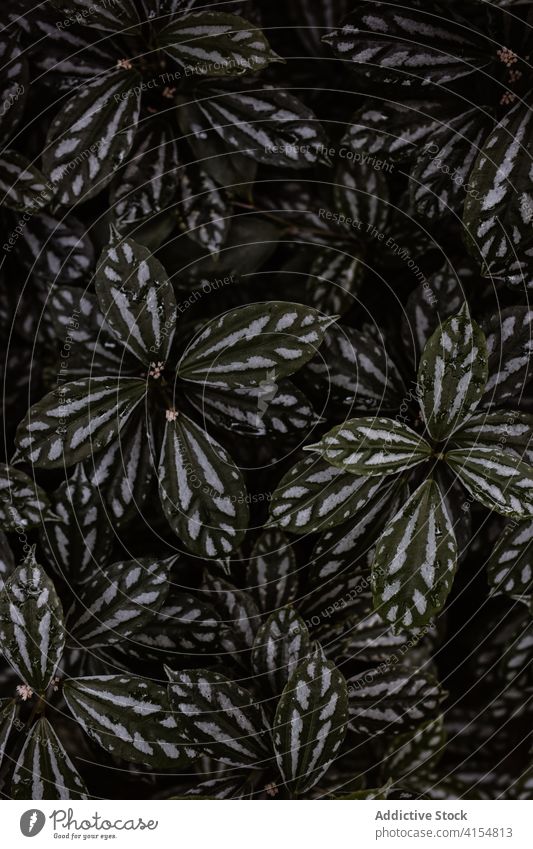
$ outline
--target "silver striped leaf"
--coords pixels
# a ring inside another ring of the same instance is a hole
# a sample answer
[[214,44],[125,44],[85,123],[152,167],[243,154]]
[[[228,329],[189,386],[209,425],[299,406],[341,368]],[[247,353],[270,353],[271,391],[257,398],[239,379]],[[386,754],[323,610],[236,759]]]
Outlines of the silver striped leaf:
[[277,528],[267,528],[262,531],[255,542],[246,571],[246,586],[261,610],[265,613],[269,614],[292,602],[296,596],[298,588],[298,569],[295,554],[284,532]]
[[424,348],[419,365],[417,386],[420,405],[429,434],[434,440],[443,441],[464,424],[477,408],[485,389],[488,375],[488,357],[485,336],[476,322],[471,319],[466,302],[457,315],[446,320],[433,334]]
[[383,332],[379,331],[378,337],[368,331],[334,325],[326,331],[322,352],[305,367],[304,372],[309,372],[317,382],[319,388],[329,396],[336,404],[353,410],[368,411],[397,410],[405,399],[407,392],[399,370],[385,348]]
[[379,487],[363,508],[355,513],[354,517],[333,528],[322,533],[314,547],[310,558],[309,579],[311,584],[320,587],[327,581],[335,576],[351,572],[355,564],[369,567],[372,559],[375,541],[385,524],[398,510],[402,502],[404,484],[400,478],[390,481],[381,479]]
[[0,595],[0,650],[21,682],[40,694],[46,690],[54,675],[63,653],[65,638],[62,606],[53,583],[43,570],[31,557],[17,568],[7,580]]
[[31,407],[22,423],[17,427],[16,442],[18,450],[17,459],[24,458],[39,468],[61,468],[72,465],[105,448],[114,440],[146,394],[146,382],[140,379],[119,377],[87,377],[64,384]]
[[84,800],[88,798],[88,792],[80,775],[47,718],[41,717],[33,726],[25,741],[15,766],[11,784],[11,798],[18,800]]
[[353,115],[341,143],[354,154],[361,157],[361,162],[372,165],[375,159],[405,162],[415,161],[438,131],[457,115],[457,106],[433,100],[406,100],[402,98],[401,102],[390,100],[373,102],[371,106],[363,106]]
[[201,782],[188,789],[181,796],[170,796],[168,800],[179,799],[198,799],[211,800],[238,799],[247,798],[246,789],[246,776],[240,776],[227,775],[215,778],[211,778]]
[[276,697],[280,696],[295,669],[311,652],[311,643],[308,630],[303,620],[292,607],[284,607],[273,612],[257,632],[252,649],[252,666],[260,687]]
[[215,256],[219,253],[227,238],[231,221],[232,209],[226,194],[209,173],[195,163],[184,165],[178,176],[179,201],[176,207],[181,229],[195,242]]
[[531,679],[533,652],[533,621],[530,615],[525,621],[521,623],[509,642],[502,649],[502,654],[499,666],[501,674],[508,685],[513,684],[524,687]]
[[51,5],[67,18],[72,18],[77,22],[96,29],[126,36],[134,35],[140,24],[139,17],[136,9],[135,0],[120,0],[120,2],[106,2],[95,5],[91,0],[51,0]]
[[187,75],[212,78],[221,76],[226,77],[240,76],[248,72],[257,73],[272,62],[283,61],[272,50],[263,32],[238,15],[215,11],[202,11],[190,13],[171,22],[157,32],[157,45],[169,55]]
[[522,460],[533,466],[533,447],[531,443],[533,432],[533,415],[514,411],[503,411],[478,413],[469,419],[467,423],[453,435],[453,447],[466,448],[476,447],[480,445],[487,447],[492,446],[496,452],[503,448],[515,453]]
[[518,523],[512,522],[504,530],[487,563],[487,574],[489,583],[494,593],[505,593],[516,599],[527,600],[533,596],[533,519]]
[[489,375],[485,391],[485,400],[501,402],[511,399],[515,400],[522,397],[527,385],[533,376],[532,356],[533,352],[533,311],[525,306],[515,306],[500,310],[484,324],[489,358]]
[[[336,575],[321,585],[317,585],[306,595],[299,600],[299,609],[306,620],[306,624],[313,627],[314,633],[328,650],[334,647],[339,636],[339,632],[344,630],[343,622],[349,621],[350,617],[357,620],[367,606],[367,593],[370,580],[358,563],[354,571],[350,570],[347,574]],[[330,647],[328,644],[330,640],[334,641]]]
[[157,123],[141,124],[135,138],[129,160],[119,172],[113,182],[110,195],[110,206],[113,211],[115,225],[122,231],[126,231],[147,221],[160,212],[168,208],[175,198],[178,186],[177,181],[179,164],[177,146],[175,135],[170,125],[162,121]]
[[174,558],[164,560],[146,557],[132,560],[116,562],[97,571],[94,578],[83,586],[77,595],[76,601],[66,617],[70,645],[91,648],[119,643],[133,637],[155,618],[166,599],[169,590],[170,568]]
[[[0,103],[2,104],[0,116],[0,140],[3,146],[13,134],[23,114],[29,88],[29,73],[25,51],[13,40],[8,36],[5,26],[0,40]],[[20,20],[20,14],[16,16]]]
[[86,472],[94,486],[98,487],[101,497],[106,503],[116,525],[123,526],[140,514],[151,489],[154,473],[152,457],[152,447],[146,421],[140,416],[132,419],[120,433],[118,439],[99,455],[91,457],[86,463]]
[[165,668],[169,679],[169,689],[170,699],[180,719],[180,737],[188,745],[220,762],[236,767],[261,767],[271,756],[268,732],[265,726],[261,706],[250,692],[222,675],[207,669],[175,671]]
[[16,467],[0,463],[0,528],[8,532],[38,526],[55,517],[47,494],[33,479]]
[[249,516],[246,489],[242,474],[223,447],[190,419],[178,413],[177,418],[167,422],[165,430],[158,471],[159,491],[164,513],[172,529],[176,533],[188,550],[199,556],[225,559],[239,546],[246,532]]
[[331,430],[317,443],[304,449],[321,454],[322,459],[336,467],[354,475],[371,476],[383,476],[410,469],[430,458],[432,452],[431,447],[426,441],[406,425],[394,419],[379,417],[350,419]]
[[54,288],[50,296],[50,309],[53,324],[59,339],[62,340],[61,367],[58,377],[58,385],[67,378],[84,377],[93,370],[108,374],[134,374],[139,372],[139,362],[114,336],[101,313],[96,296],[78,287],[59,286]]
[[410,175],[409,190],[413,207],[419,215],[430,220],[438,220],[451,212],[460,216],[470,188],[469,183],[471,172],[487,133],[487,120],[479,108],[473,108],[449,122],[447,126],[442,127],[426,144]]
[[384,164],[374,158],[371,163],[368,155],[362,154],[359,161],[343,159],[336,170],[334,180],[334,196],[337,210],[353,220],[355,229],[354,234],[357,238],[359,233],[364,239],[372,227],[382,230],[386,226],[390,209],[388,184],[382,168]]
[[446,452],[445,459],[466,489],[471,493],[474,498],[490,510],[494,510],[503,515],[520,519],[533,516],[533,466],[523,462],[514,453],[503,451],[496,446],[478,443],[476,447],[457,449]]
[[133,90],[139,81],[138,75],[130,71],[118,70],[103,75],[79,90],[67,102],[53,120],[48,133],[46,146],[43,153],[43,173],[54,184],[56,200],[61,205],[72,205],[86,201],[102,192],[112,179],[116,170],[123,162],[131,149],[140,108],[140,92]]
[[0,766],[2,764],[9,738],[17,712],[17,708],[15,700],[6,698],[0,700]]
[[19,212],[35,213],[51,201],[53,194],[51,188],[39,170],[25,157],[16,151],[11,149],[3,151],[0,157],[0,202],[9,209]]
[[[53,278],[54,286],[50,288],[49,297],[53,296],[58,285],[72,283],[86,277],[92,269],[94,262],[94,249],[85,224],[72,215],[62,215],[57,219],[47,212],[42,211],[29,219],[22,230],[19,241],[15,247],[17,257],[21,263],[29,272],[46,281],[47,287]],[[83,295],[83,290],[79,289],[79,295]]]
[[370,9],[365,5],[350,16],[348,23],[323,38],[332,48],[337,57],[349,63],[352,68],[364,77],[375,81],[405,86],[436,84],[442,85],[466,76],[490,63],[491,57],[484,49],[484,42],[479,42],[462,27],[440,17],[417,9],[397,9],[387,3],[373,2]]
[[267,408],[269,399],[275,397],[278,381],[291,375],[315,355],[322,342],[327,328],[336,318],[321,315],[317,310],[296,303],[271,301],[246,305],[227,312],[212,321],[194,337],[187,347],[178,366],[178,375],[183,379],[219,389],[232,389],[236,387],[261,386],[265,392],[262,402]]
[[239,589],[224,579],[206,574],[202,585],[203,599],[213,607],[220,619],[223,629],[218,642],[222,648],[237,659],[247,662],[247,651],[252,648],[256,634],[261,623],[261,616],[258,608],[251,594],[245,590]]
[[208,387],[201,387],[188,384],[185,390],[186,397],[206,421],[233,434],[251,437],[282,436],[301,431],[308,433],[320,420],[304,394],[287,378],[276,383],[276,390],[272,398],[274,387],[267,393],[264,386],[235,387],[226,391]]
[[346,629],[331,648],[337,660],[341,658],[359,663],[372,664],[387,663],[397,652],[401,652],[409,638],[405,633],[395,634],[390,626],[386,624],[378,613],[372,610],[371,600],[369,598],[367,611],[361,611],[360,615],[355,622],[352,617],[346,620]]
[[464,215],[464,228],[472,253],[482,264],[484,273],[493,276],[509,276],[510,281],[523,287],[524,280],[528,281],[530,260],[533,253],[533,240],[531,234],[531,223],[533,219],[533,198],[530,174],[533,149],[532,134],[532,113],[520,98],[518,103],[511,109],[489,135],[477,158],[470,179],[470,190],[465,204]]
[[174,290],[161,263],[147,249],[130,238],[121,239],[115,232],[109,244],[101,254],[94,279],[99,305],[106,321],[116,337],[131,353],[147,366],[152,366],[167,359],[174,336],[177,311]]
[[372,582],[374,606],[385,622],[390,623],[395,633],[423,629],[429,624],[433,616],[441,610],[451,589],[457,564],[457,545],[452,524],[438,485],[432,480],[426,480],[412,495],[401,509],[388,524],[377,542],[372,568]]
[[57,24],[64,21],[57,21],[46,13],[32,21],[32,27],[39,38],[33,41],[31,50],[33,66],[39,74],[40,83],[57,94],[69,95],[78,87],[116,67],[117,57],[115,45],[108,39],[99,39],[97,43],[87,44],[87,30],[73,26],[60,28]]
[[316,649],[313,654],[299,664],[293,672],[284,689],[277,707],[273,730],[273,739],[277,764],[286,785],[294,795],[303,795],[315,785],[329,768],[337,756],[346,733],[348,718],[348,705],[347,686],[344,677],[332,662],[325,660],[320,650]]
[[303,534],[326,530],[344,522],[361,511],[382,485],[382,478],[373,478],[355,475],[331,465],[325,460],[314,455],[299,461],[282,479],[272,496],[270,507],[270,523],[292,533]]
[[82,465],[78,463],[69,479],[62,483],[52,496],[52,505],[58,521],[41,526],[39,536],[42,548],[51,567],[72,586],[77,586],[91,578],[108,559],[115,539],[115,533],[100,493],[89,479]]
[[442,269],[429,276],[412,291],[408,298],[402,317],[401,335],[404,346],[411,358],[416,364],[430,338],[444,320],[457,313],[464,302],[464,288],[472,282],[473,272],[467,264],[455,267],[446,262]]
[[3,589],[5,581],[15,569],[15,558],[7,537],[5,533],[0,530],[0,591]]
[[426,778],[430,779],[433,770],[442,758],[446,744],[447,737],[442,714],[426,723],[413,731],[397,736],[389,746],[383,760],[382,769],[382,776],[394,779],[395,783],[400,779],[408,784],[411,777],[417,780]]
[[64,682],[63,693],[67,706],[84,731],[111,756],[133,763],[138,763],[146,767],[164,769],[186,767],[196,756],[195,751],[182,740],[182,717],[176,714],[170,703],[166,687],[147,679],[121,674],[68,679]]
[[328,140],[324,130],[313,112],[298,99],[285,90],[266,87],[251,89],[242,88],[237,91],[217,89],[202,90],[202,96],[198,95],[188,102],[183,99],[177,101],[180,125],[187,128],[185,132],[194,136],[217,135],[225,143],[226,149],[243,154],[262,164],[297,169],[306,168],[319,162],[328,162],[325,152]]
[[191,654],[212,654],[220,650],[220,639],[223,627],[214,608],[203,600],[184,592],[171,592],[170,596],[159,610],[156,617],[135,633],[135,639],[113,647],[116,652],[117,648],[129,658],[137,658],[143,662],[168,663],[179,662],[184,654],[190,662]]
[[365,269],[360,251],[354,255],[345,250],[325,247],[320,252],[313,262],[309,271],[309,276],[306,282],[307,301],[315,308],[325,315],[341,315],[353,307],[356,302],[365,274]]
[[415,728],[433,717],[445,695],[432,675],[424,671],[398,665],[388,665],[385,670],[380,667],[358,674],[348,680],[349,714],[350,718],[349,727],[358,734],[367,735],[393,734]]

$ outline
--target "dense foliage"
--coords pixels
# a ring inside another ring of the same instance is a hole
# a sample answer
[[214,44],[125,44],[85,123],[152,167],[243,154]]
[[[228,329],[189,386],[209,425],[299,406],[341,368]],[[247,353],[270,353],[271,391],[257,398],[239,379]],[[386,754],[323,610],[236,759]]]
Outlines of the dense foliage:
[[533,0],[292,0],[287,4],[249,0],[204,4],[194,0],[4,0],[0,12],[0,192],[3,241],[0,274],[4,423],[0,494],[0,790],[6,798],[527,798],[533,783],[533,458],[532,435],[533,145],[531,41]]

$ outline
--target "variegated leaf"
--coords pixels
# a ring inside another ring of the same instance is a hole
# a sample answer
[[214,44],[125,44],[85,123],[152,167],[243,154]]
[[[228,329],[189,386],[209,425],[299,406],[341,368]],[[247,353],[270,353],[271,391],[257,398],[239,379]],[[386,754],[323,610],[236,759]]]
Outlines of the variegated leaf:
[[533,448],[530,444],[533,436],[533,415],[512,411],[497,411],[499,412],[478,413],[469,419],[453,436],[453,447],[469,448],[481,445],[487,448],[492,446],[495,452],[503,449],[516,452],[517,456],[529,464],[533,464]]
[[319,314],[316,310],[299,304],[286,302],[266,302],[243,306],[222,315],[208,324],[188,345],[179,363],[178,373],[181,378],[215,388],[224,389],[245,386],[261,386],[264,390],[263,402],[268,406],[268,399],[275,396],[277,389],[277,381],[292,374],[313,357],[323,340],[325,331],[334,319]]
[[257,73],[272,62],[280,61],[279,57],[272,51],[263,32],[239,16],[216,11],[198,11],[173,21],[158,31],[157,43],[189,75],[205,77],[232,76],[239,76],[247,72]]
[[170,703],[166,687],[147,679],[123,675],[109,675],[70,679],[64,681],[63,692],[67,705],[77,721],[88,735],[112,756],[148,767],[164,769],[187,766],[195,756],[195,751],[182,741],[182,717],[176,714]]
[[431,457],[431,447],[427,442],[406,425],[392,419],[376,417],[351,419],[332,429],[317,443],[305,449],[320,454],[325,461],[340,469],[355,475],[370,476],[384,476],[412,468]]
[[166,209],[175,199],[178,188],[177,172],[179,165],[175,134],[170,126],[162,122],[155,124],[151,123],[139,126],[128,162],[119,172],[113,182],[110,200],[116,226],[123,231],[148,221],[156,214]]
[[8,138],[12,135],[17,126],[24,111],[29,89],[29,76],[26,51],[16,43],[16,39],[10,38],[5,25],[0,40],[0,101],[1,105],[0,118],[0,139],[3,147]]
[[42,211],[28,219],[21,233],[19,241],[15,247],[17,258],[28,272],[49,283],[51,275],[55,284],[50,293],[55,293],[55,285],[73,283],[86,276],[92,268],[94,259],[94,251],[90,237],[84,224],[72,215],[62,215],[57,219],[47,212]]
[[303,794],[315,785],[333,762],[338,754],[346,733],[348,718],[348,702],[346,680],[331,661],[325,660],[320,649],[316,650],[296,667],[283,690],[276,712],[273,729],[273,739],[278,767],[286,784],[292,792],[299,795]]
[[140,107],[140,91],[133,90],[139,81],[138,75],[130,71],[118,70],[101,76],[76,92],[55,117],[50,127],[43,156],[43,173],[54,184],[57,202],[63,205],[72,205],[89,199],[100,193],[112,179],[117,168],[123,163],[132,145]]
[[391,623],[394,631],[421,629],[428,625],[432,617],[442,609],[451,588],[457,564],[457,545],[451,522],[438,486],[433,480],[427,480],[414,492],[396,516],[390,521],[377,542],[372,568],[372,579],[374,603],[376,609],[385,621]]
[[398,511],[403,495],[402,479],[380,480],[379,485],[362,509],[358,510],[351,519],[321,534],[313,550],[310,561],[309,578],[310,582],[318,587],[323,587],[324,583],[336,575],[352,573],[355,564],[370,566],[374,543],[387,520]]
[[372,605],[369,598],[367,611],[360,614],[354,625],[352,616],[346,620],[346,633],[338,635],[338,640],[332,647],[336,657],[360,663],[371,664],[387,663],[398,652],[402,653],[409,638],[405,631],[395,634],[392,628],[383,620],[379,614],[371,609]]
[[457,107],[439,101],[425,100],[405,100],[402,97],[401,101],[389,100],[374,102],[369,106],[363,106],[354,114],[341,142],[355,154],[360,156],[363,163],[371,165],[377,161],[390,159],[404,161],[416,160],[417,156],[422,153],[426,144],[431,141],[438,131],[457,115]]
[[483,42],[477,43],[474,39],[474,34],[457,25],[450,19],[445,20],[432,14],[428,15],[417,9],[394,8],[387,3],[374,2],[370,9],[365,4],[349,18],[349,22],[323,39],[334,51],[337,57],[347,62],[366,78],[408,87],[415,84],[424,85],[431,83],[442,85],[470,74],[477,68],[483,67],[489,63],[491,54],[485,55]]
[[0,699],[0,766],[2,764],[8,741],[16,715],[17,709],[15,699]]
[[106,321],[119,341],[146,365],[153,367],[159,362],[166,360],[173,341],[177,310],[173,288],[161,263],[145,248],[129,238],[121,239],[115,235],[101,255],[95,277],[95,286],[100,307]]
[[460,427],[474,412],[479,403],[485,389],[488,373],[488,358],[485,336],[475,321],[471,319],[466,302],[457,315],[446,320],[434,333],[426,345],[420,361],[418,372],[418,389],[420,404],[429,434],[437,441],[444,440]]
[[42,716],[33,726],[25,741],[15,766],[11,786],[12,799],[20,800],[79,800],[88,798],[87,789],[78,771],[67,753],[49,721]]
[[312,651],[307,627],[302,619],[292,607],[284,607],[272,613],[264,624],[257,631],[252,652],[252,665],[259,684],[274,696],[279,697],[295,669]]
[[382,485],[382,478],[358,476],[330,465],[326,460],[313,455],[300,461],[284,476],[273,494],[270,506],[270,522],[289,532],[300,534],[326,530],[342,523],[362,510]]
[[386,350],[382,332],[378,339],[368,331],[334,325],[326,331],[322,351],[304,368],[304,373],[309,372],[321,390],[331,396],[332,400],[341,407],[347,407],[351,410],[371,411],[394,410],[399,408],[407,393],[400,372]]
[[193,163],[184,167],[179,176],[179,202],[177,209],[181,229],[194,241],[216,256],[223,246],[228,234],[231,218],[231,207],[224,191],[217,184],[211,175],[202,168]]
[[206,574],[203,582],[204,600],[210,603],[218,615],[224,627],[224,631],[220,638],[220,644],[224,650],[233,655],[237,660],[246,659],[248,650],[252,648],[257,631],[261,623],[260,613],[251,594],[245,590],[240,589],[223,579]]
[[402,779],[408,782],[411,775],[418,780],[429,774],[442,757],[446,743],[446,734],[442,714],[435,719],[423,724],[413,732],[409,732],[398,736],[389,747],[385,755],[382,770],[382,776],[392,778],[396,781]]
[[286,377],[275,384],[240,387],[234,387],[225,391],[211,387],[195,386],[190,382],[186,388],[186,397],[206,421],[233,434],[251,437],[283,436],[300,431],[307,433],[318,423],[318,417],[305,395]]
[[446,451],[445,460],[457,475],[463,485],[479,502],[505,516],[523,518],[533,516],[533,467],[519,460],[514,453],[506,452],[492,445],[485,445],[481,442],[475,447]]
[[485,391],[485,399],[499,403],[508,400],[520,399],[533,375],[532,357],[533,349],[533,310],[525,306],[515,306],[500,310],[488,320],[484,327],[486,335],[489,360],[488,367],[489,375]]
[[382,169],[385,163],[373,157],[371,162],[369,155],[364,153],[359,156],[360,161],[344,159],[335,172],[334,196],[337,210],[354,221],[355,235],[364,239],[373,227],[382,231],[386,225],[389,214],[389,193],[387,181]]
[[266,528],[257,539],[252,550],[246,573],[246,584],[250,593],[254,598],[263,612],[270,613],[275,611],[293,601],[296,595],[298,587],[298,571],[295,554],[284,532],[277,528]]
[[74,464],[103,449],[114,440],[146,394],[145,381],[133,378],[89,377],[64,384],[31,407],[22,423],[17,427],[16,442],[19,455],[38,467],[49,468],[62,468]]
[[[124,375],[137,374],[139,370],[139,362],[116,338],[107,324],[100,310],[96,296],[91,292],[85,292],[79,287],[59,286],[54,288],[50,298],[50,306],[52,321],[58,337],[63,340],[61,366],[58,383],[63,382],[66,378],[85,377],[87,373],[96,370],[109,374]],[[62,358],[68,353],[68,360]]]
[[117,526],[124,526],[142,511],[143,506],[151,491],[151,484],[155,477],[152,459],[152,446],[144,417],[134,417],[121,431],[117,442],[111,444],[101,454],[91,457],[86,463],[86,472],[93,486],[99,488],[101,499],[105,499],[109,510]]
[[185,132],[197,136],[219,135],[228,150],[239,152],[262,164],[301,169],[325,160],[325,151],[327,140],[324,130],[313,112],[299,100],[285,90],[264,87],[254,90],[240,89],[236,91],[217,89],[204,90],[189,102],[182,99],[178,101],[179,122]]
[[494,592],[503,592],[517,599],[530,598],[533,594],[533,520],[518,523],[512,522],[506,527],[490,557],[487,564],[488,580]]
[[464,226],[473,255],[481,261],[485,275],[508,277],[509,282],[523,287],[525,282],[529,282],[530,259],[533,254],[533,240],[531,234],[531,223],[533,219],[533,198],[530,173],[533,148],[532,135],[532,114],[520,98],[518,103],[509,111],[489,135],[477,158],[470,180],[470,191],[466,201],[464,213]]
[[358,734],[391,734],[417,727],[435,714],[444,696],[442,691],[433,676],[424,671],[396,665],[383,670],[379,667],[359,674],[348,680],[348,689],[350,728]]
[[76,586],[87,580],[107,561],[115,538],[112,525],[108,518],[106,507],[98,490],[92,485],[82,465],[78,464],[75,468],[71,477],[60,486],[52,496],[53,509],[59,520],[40,528],[40,541],[48,561],[53,569],[70,584]]
[[49,498],[45,491],[30,477],[16,467],[0,463],[0,527],[6,532],[37,526],[54,517]]
[[69,613],[67,621],[70,644],[91,648],[110,645],[134,636],[156,617],[167,596],[169,588],[171,559],[164,560],[146,557],[133,560],[116,562],[99,570],[95,577],[81,588],[75,604]]
[[65,637],[62,606],[53,584],[44,571],[31,556],[15,570],[5,583],[4,588],[0,594],[0,650],[22,683],[40,693],[45,691],[53,677],[63,652]]
[[125,35],[133,35],[136,28],[140,26],[139,16],[136,9],[135,0],[120,0],[120,2],[106,2],[94,4],[93,0],[51,0],[51,5],[55,7],[61,14],[78,22],[97,29]]
[[53,193],[51,187],[37,168],[19,153],[13,150],[5,150],[0,157],[0,200],[3,205],[15,211],[33,213],[39,210],[50,202]]
[[410,194],[412,202],[418,214],[430,220],[439,219],[453,211],[460,215],[470,189],[469,178],[480,149],[487,132],[487,122],[478,108],[474,108],[451,121],[437,132],[426,145],[410,175]]
[[457,313],[465,301],[463,287],[471,283],[472,271],[467,265],[456,268],[446,263],[442,269],[430,275],[410,294],[402,318],[402,341],[412,360],[416,363],[430,338],[444,320]]
[[240,471],[222,446],[190,419],[182,414],[168,413],[158,472],[159,490],[164,513],[173,530],[188,549],[199,556],[225,559],[241,542],[247,529],[249,513],[244,480]]
[[167,668],[170,698],[180,718],[180,736],[189,745],[215,759],[231,766],[259,767],[271,757],[268,736],[260,706],[251,693],[219,673],[208,670],[195,670],[173,671]]
[[355,303],[366,272],[359,253],[354,255],[346,251],[332,248],[324,248],[312,263],[306,283],[307,299],[310,304],[322,313],[329,315],[340,315],[348,311]]
[[511,640],[503,648],[500,667],[504,680],[509,684],[517,684],[522,687],[531,675],[533,652],[533,620],[529,617],[520,623]]
[[0,591],[3,589],[5,580],[11,575],[15,568],[15,558],[7,537],[5,533],[0,530]]

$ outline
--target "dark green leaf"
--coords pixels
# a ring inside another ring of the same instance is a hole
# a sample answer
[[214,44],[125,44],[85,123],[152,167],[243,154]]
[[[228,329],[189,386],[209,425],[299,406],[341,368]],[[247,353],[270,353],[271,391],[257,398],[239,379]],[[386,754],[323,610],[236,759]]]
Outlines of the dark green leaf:
[[282,531],[276,528],[268,528],[262,532],[256,541],[252,551],[246,573],[246,581],[248,589],[255,599],[263,612],[270,613],[293,601],[296,595],[298,586],[298,571],[295,555],[287,537]]
[[51,187],[39,170],[22,155],[13,150],[2,151],[0,158],[0,201],[9,208],[18,212],[26,212],[31,213],[39,210],[50,202],[53,193]]
[[487,564],[488,579],[495,592],[503,592],[515,598],[529,598],[533,593],[533,519],[522,523],[511,522],[505,529],[491,555]]
[[518,460],[514,453],[508,453],[493,445],[485,445],[481,441],[474,447],[447,451],[445,457],[446,461],[456,474],[467,490],[480,502],[490,509],[509,517],[525,518],[533,515],[533,466]]
[[443,697],[443,693],[434,678],[427,672],[397,665],[391,665],[384,669],[380,667],[359,674],[349,679],[348,686],[350,728],[361,735],[385,733],[389,734],[414,728],[430,718],[436,711]]
[[195,164],[190,164],[183,168],[179,176],[179,189],[180,201],[177,207],[181,228],[194,241],[214,255],[218,254],[225,242],[229,229],[231,217],[231,210],[224,192],[207,171]]
[[24,744],[17,761],[13,775],[11,789],[13,799],[24,800],[76,800],[88,798],[86,786],[48,720],[43,717],[35,723]]
[[254,641],[252,653],[252,665],[260,685],[276,696],[280,696],[288,681],[297,666],[310,654],[311,644],[307,628],[304,622],[294,609],[287,606],[272,613],[267,620],[258,630]]
[[53,514],[48,496],[42,488],[29,476],[17,468],[0,463],[0,527],[7,532],[22,528],[29,528],[40,525],[45,521],[53,518]]

